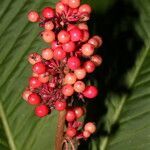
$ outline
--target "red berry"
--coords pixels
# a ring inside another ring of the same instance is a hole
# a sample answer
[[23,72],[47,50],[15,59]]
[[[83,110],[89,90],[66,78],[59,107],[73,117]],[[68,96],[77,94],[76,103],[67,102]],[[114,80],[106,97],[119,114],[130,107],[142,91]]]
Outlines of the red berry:
[[68,42],[63,44],[62,46],[64,51],[67,52],[73,52],[75,50],[75,46],[76,47],[74,42],[70,41]]
[[68,137],[73,138],[76,134],[77,132],[75,128],[71,127],[69,127],[66,131],[67,136],[70,136]]
[[66,109],[66,105],[67,105],[65,101],[56,101],[55,104],[55,109],[59,111],[61,111],[65,109]]
[[72,24],[68,24],[67,29],[67,31],[69,31],[74,28],[76,28],[76,25]]
[[70,69],[74,70],[80,67],[81,61],[80,63],[80,59],[74,56],[73,56],[69,58],[67,64]]
[[35,109],[35,114],[39,117],[43,117],[47,115],[48,115],[49,111],[50,112],[49,108],[45,105],[39,105],[41,106],[37,106]]
[[58,34],[58,41],[61,43],[66,43],[70,41],[70,35],[67,31],[63,30],[61,30]]
[[37,62],[39,63],[34,64],[32,68],[33,72],[38,73],[36,74],[41,74],[45,73],[46,69],[45,65],[41,62]]
[[81,40],[82,42],[86,42],[89,38],[90,35],[89,34],[88,30],[82,30],[83,34],[83,36]]
[[81,30],[77,27],[74,28],[69,31],[70,32],[71,40],[75,42],[82,40],[83,36],[82,30]]
[[52,41],[51,46],[51,47],[53,50],[59,47],[61,47],[61,45],[57,43],[59,42],[57,41]]
[[86,13],[90,14],[92,10],[90,6],[91,5],[86,4],[82,4],[79,8],[79,13]]
[[85,86],[84,82],[80,81],[76,81],[78,82],[75,82],[74,86],[74,90],[79,93],[81,93],[85,90]]
[[36,53],[31,53],[28,57],[28,59],[29,63],[33,65],[38,62],[41,62],[42,60],[42,58],[38,53],[34,52]]
[[95,132],[96,131],[96,127],[94,123],[90,122],[89,122],[85,124],[84,129],[86,131],[90,132],[91,134]]
[[85,23],[79,23],[78,26],[79,29],[84,30],[88,30],[88,25]]
[[97,87],[93,86],[89,85],[91,86],[87,86],[83,92],[83,95],[87,98],[91,99],[96,97],[98,95],[98,91]]
[[28,20],[31,22],[38,22],[39,20],[39,14],[35,11],[30,11],[28,14]]
[[95,64],[91,61],[87,61],[84,63],[84,67],[87,73],[92,73],[95,69]]
[[46,48],[42,50],[42,56],[45,60],[49,60],[53,58],[53,50],[49,48]]
[[75,120],[76,119],[76,115],[74,111],[72,110],[68,110],[66,114],[66,120],[69,122],[71,122]]
[[89,57],[87,56],[91,56],[94,52],[94,46],[92,44],[86,43],[87,44],[83,44],[81,48],[81,51],[83,55]]
[[33,93],[29,95],[28,99],[28,103],[32,105],[35,105],[40,104],[41,100],[40,96],[38,95],[39,94]]
[[68,4],[70,8],[75,8],[79,7],[80,3],[80,0],[68,0]]
[[61,15],[62,14],[64,14],[62,13],[67,11],[67,6],[61,2],[59,2],[57,3],[55,8],[57,13]]
[[62,0],[60,1],[64,4],[68,4],[68,0]]
[[90,132],[85,130],[84,132],[83,130],[83,134],[84,138],[88,138],[92,135],[91,134]]
[[57,60],[61,60],[65,58],[66,56],[66,52],[60,47],[59,47],[55,49],[54,52],[54,58]]
[[74,91],[73,87],[69,84],[68,84],[64,86],[63,85],[62,92],[65,96],[69,96],[73,95]]
[[32,94],[32,92],[31,91],[27,89],[28,90],[25,90],[22,94],[22,98],[26,101],[27,101],[30,94]]
[[95,65],[96,66],[100,66],[102,64],[102,60],[101,56],[97,55],[93,55],[91,58],[91,60]]
[[29,80],[29,84],[31,88],[37,88],[41,86],[42,84],[38,79],[37,77],[31,77]]
[[54,10],[50,7],[45,7],[42,11],[43,18],[44,16],[46,19],[50,19],[54,17],[55,15],[55,14]]
[[38,80],[42,83],[47,83],[48,82],[50,77],[49,74],[50,73],[45,72],[47,73],[41,74],[38,76]]
[[74,69],[74,73],[79,80],[84,79],[86,75],[86,70],[83,68],[79,68],[75,70]]
[[50,43],[55,40],[55,33],[53,31],[49,30],[46,30],[42,32],[42,36],[43,40],[47,43]]
[[84,115],[84,111],[82,107],[75,107],[74,110],[75,114],[77,119],[83,116]]
[[70,73],[66,74],[66,75],[64,79],[64,83],[67,84],[74,84],[75,83],[77,78],[76,77],[74,73]]
[[45,30],[53,30],[54,29],[54,25],[52,21],[47,21],[44,25]]

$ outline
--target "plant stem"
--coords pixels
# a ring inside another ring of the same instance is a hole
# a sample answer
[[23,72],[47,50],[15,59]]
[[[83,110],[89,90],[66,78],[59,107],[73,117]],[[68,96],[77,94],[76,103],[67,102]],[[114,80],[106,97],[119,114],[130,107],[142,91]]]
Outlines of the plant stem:
[[59,111],[58,120],[56,133],[55,146],[55,150],[62,150],[62,144],[64,136],[64,131],[65,123],[65,119],[66,111],[65,110],[63,111]]

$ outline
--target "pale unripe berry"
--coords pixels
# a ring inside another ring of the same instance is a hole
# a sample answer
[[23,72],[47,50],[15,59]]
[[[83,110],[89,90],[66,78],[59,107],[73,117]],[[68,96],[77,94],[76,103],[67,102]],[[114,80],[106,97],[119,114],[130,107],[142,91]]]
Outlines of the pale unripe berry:
[[79,29],[84,30],[88,30],[88,25],[85,23],[79,23],[78,26]]
[[96,66],[100,66],[102,64],[102,60],[101,56],[97,55],[93,55],[91,58],[91,60],[95,65]]
[[67,11],[67,6],[61,2],[59,2],[57,3],[55,8],[57,13],[61,15],[62,14],[64,14],[62,13]]
[[69,7],[74,8],[75,8],[79,7],[80,3],[80,0],[68,0],[68,3]]
[[79,8],[79,13],[86,13],[90,14],[92,10],[90,6],[91,5],[86,4],[82,4]]
[[83,130],[83,135],[85,138],[89,138],[91,135],[91,133],[90,132],[85,130],[84,132]]
[[39,14],[35,11],[30,11],[28,14],[28,20],[31,22],[38,22],[39,20]]
[[65,96],[69,96],[73,95],[74,91],[73,87],[69,84],[68,84],[64,86],[63,85],[62,92]]
[[79,93],[81,93],[85,90],[85,86],[84,82],[80,81],[76,81],[78,82],[75,82],[74,86],[74,90]]
[[85,124],[84,129],[85,131],[89,131],[91,134],[95,132],[96,131],[96,127],[94,123],[90,122],[89,122]]
[[34,52],[35,53],[31,53],[28,57],[28,60],[30,64],[34,65],[35,63],[43,61],[42,60],[41,54],[40,56],[38,53]]
[[42,32],[42,36],[43,40],[47,43],[50,43],[55,40],[55,33],[53,31],[49,30],[46,30]]
[[68,0],[62,0],[60,1],[64,4],[68,4]]
[[44,26],[45,30],[53,30],[54,29],[54,25],[52,21],[49,21],[45,23]]
[[92,44],[86,43],[87,44],[83,44],[81,48],[81,51],[83,55],[88,57],[92,55],[94,52],[94,46]]
[[86,75],[86,70],[83,68],[79,68],[75,70],[74,69],[74,73],[79,80],[84,79]]
[[101,37],[97,35],[93,36],[93,38],[95,38],[98,42],[98,46],[96,47],[100,47],[101,46],[103,42]]
[[22,94],[22,98],[26,101],[27,101],[30,94],[31,94],[33,93],[29,90],[25,90]]
[[74,73],[70,73],[66,74],[66,75],[64,79],[64,83],[67,84],[74,84],[75,83],[77,78],[76,77]]
[[46,48],[42,50],[42,56],[45,60],[49,60],[53,58],[53,50],[49,48]]
[[42,83],[47,83],[48,82],[50,77],[48,73],[43,73],[45,74],[41,74],[38,76],[38,80]]

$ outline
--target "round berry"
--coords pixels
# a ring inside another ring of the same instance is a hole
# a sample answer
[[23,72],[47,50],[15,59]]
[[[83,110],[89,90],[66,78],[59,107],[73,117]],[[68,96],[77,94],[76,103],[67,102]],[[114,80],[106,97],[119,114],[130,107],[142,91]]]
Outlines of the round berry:
[[76,28],[76,25],[72,24],[68,24],[67,29],[67,31],[69,31],[74,28]]
[[90,14],[92,10],[90,6],[91,5],[86,4],[82,4],[79,8],[79,13],[86,13]]
[[83,134],[84,138],[88,138],[92,135],[91,134],[90,132],[85,130],[84,132],[83,130]]
[[88,30],[82,30],[83,34],[83,36],[81,40],[82,42],[86,42],[89,38],[90,35],[89,34]]
[[79,7],[80,3],[80,0],[68,0],[68,4],[70,8],[75,8]]
[[46,48],[42,50],[42,56],[45,60],[49,60],[53,58],[53,50],[49,48]]
[[35,105],[40,104],[41,100],[40,96],[38,95],[39,94],[33,93],[29,95],[28,99],[28,103],[32,105]]
[[76,135],[77,131],[75,128],[71,127],[70,127],[69,128],[68,127],[66,131],[67,137],[68,135],[71,139],[72,138]]
[[90,86],[87,86],[83,92],[83,95],[87,98],[91,99],[96,97],[98,95],[98,91],[97,87],[89,85]]
[[48,115],[49,111],[50,112],[49,108],[45,105],[39,105],[41,106],[37,106],[35,109],[35,114],[39,117],[46,117],[44,116]]
[[39,77],[39,74],[38,74],[34,72],[32,72],[32,76],[35,77]]
[[77,119],[83,116],[84,115],[84,111],[82,107],[75,107],[74,110],[75,114]]
[[70,84],[68,84],[64,86],[63,85],[62,92],[65,96],[72,96],[74,92],[74,89],[73,88]]
[[40,17],[39,18],[39,14],[35,11],[30,11],[28,14],[28,20],[31,22],[38,22]]
[[41,86],[42,84],[38,79],[37,77],[31,77],[29,80],[29,84],[31,88],[37,88]]
[[76,81],[78,82],[75,82],[74,86],[74,90],[79,93],[81,93],[85,90],[85,86],[84,82],[80,81]]
[[59,111],[63,111],[62,110],[66,109],[67,104],[66,103],[65,101],[56,101],[55,104],[55,109]]
[[67,64],[70,69],[74,70],[78,68],[79,68],[81,63],[79,58],[74,56],[73,56],[69,58]]
[[88,25],[85,23],[79,23],[78,26],[79,29],[84,30],[88,30]]
[[50,43],[55,40],[55,33],[53,31],[49,30],[46,30],[42,32],[42,36],[43,40],[47,43]]
[[92,44],[86,43],[87,44],[83,44],[81,48],[81,51],[83,55],[88,57],[92,55],[94,52],[94,46]]
[[51,46],[51,47],[53,50],[59,47],[61,47],[61,45],[57,43],[59,42],[57,41],[52,41]]
[[43,74],[41,74],[38,76],[38,80],[42,83],[47,83],[48,82],[50,77],[48,72],[47,72]]
[[34,65],[34,64],[42,61],[42,58],[40,54],[39,56],[39,54],[35,52],[33,53],[28,56],[28,60],[30,64]]
[[49,7],[45,7],[42,11],[42,14],[44,18],[49,19],[53,18],[55,16],[55,12],[54,12],[53,8]]
[[64,83],[67,84],[74,84],[75,83],[77,78],[76,77],[74,73],[70,73],[66,74],[66,75],[64,79]]
[[95,47],[93,48],[97,48],[99,44],[97,39],[96,38],[93,38],[89,39],[88,43],[93,45]]
[[64,14],[62,13],[67,11],[67,6],[61,2],[59,2],[57,3],[55,8],[57,13],[61,15]]
[[79,68],[75,70],[74,69],[74,73],[79,80],[84,79],[86,75],[86,70],[83,68]]
[[55,49],[54,52],[54,58],[57,60],[61,60],[65,58],[66,56],[66,52],[60,47],[59,47]]
[[71,39],[74,43],[75,42],[82,40],[83,36],[82,30],[81,30],[77,27],[74,28],[69,31],[70,33]]
[[102,60],[101,56],[97,55],[93,55],[91,58],[91,60],[95,65],[96,66],[100,66],[102,64]]
[[47,21],[44,25],[45,30],[53,30],[54,29],[54,25],[52,21]]
[[22,98],[26,101],[27,101],[30,94],[32,94],[32,92],[31,91],[27,89],[28,90],[25,90],[22,94]]
[[98,47],[100,47],[101,46],[103,42],[101,37],[97,35],[96,35],[92,37],[98,41]]
[[60,1],[64,4],[68,4],[68,0],[62,0]]
[[85,124],[84,129],[86,131],[90,132],[91,134],[95,132],[96,131],[96,127],[94,123],[90,122],[89,122]]
[[74,51],[76,47],[74,42],[70,41],[68,42],[63,44],[62,47],[65,52],[73,52]]
[[90,61],[86,61],[84,64],[84,67],[87,73],[92,73],[95,69],[95,65],[92,61],[88,60]]
[[72,110],[68,110],[66,114],[66,120],[69,122],[71,122],[75,120],[76,119],[76,115],[74,111]]
[[36,74],[41,74],[45,73],[46,69],[45,65],[41,62],[37,62],[39,63],[34,64],[32,68],[33,72],[38,73]]
[[63,30],[61,30],[58,34],[58,41],[61,43],[66,43],[70,41],[70,35],[67,31]]

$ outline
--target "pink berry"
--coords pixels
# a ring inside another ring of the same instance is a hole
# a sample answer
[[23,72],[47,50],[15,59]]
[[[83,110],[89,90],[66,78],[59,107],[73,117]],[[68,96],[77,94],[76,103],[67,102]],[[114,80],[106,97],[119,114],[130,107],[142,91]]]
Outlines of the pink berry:
[[40,104],[41,100],[40,96],[38,95],[39,94],[33,93],[29,95],[28,99],[28,103],[32,105],[35,105]]
[[63,30],[61,30],[58,34],[58,41],[61,43],[66,43],[70,41],[70,35],[67,31]]
[[57,41],[52,41],[51,46],[51,47],[53,50],[59,47],[61,47],[61,45],[57,43],[59,42]]
[[62,46],[64,51],[67,52],[73,52],[74,51],[76,47],[74,42],[70,41],[68,42],[63,44]]
[[74,73],[79,80],[84,79],[86,75],[86,70],[83,68],[79,68],[75,70],[74,69]]
[[30,94],[32,94],[32,92],[28,89],[26,89],[22,94],[22,98],[26,101],[27,101]]
[[34,52],[35,53],[31,53],[28,57],[28,60],[30,64],[34,65],[34,64],[42,61],[42,58],[38,53]]
[[67,103],[64,101],[56,101],[55,104],[55,109],[59,111],[61,111],[65,109],[66,109]]
[[77,119],[83,116],[84,114],[84,109],[81,107],[75,107],[74,110],[75,114]]
[[93,55],[91,58],[91,60],[95,65],[96,66],[100,66],[102,64],[102,60],[101,56],[97,55]]
[[75,8],[79,7],[80,3],[80,0],[68,0],[68,4],[70,8]]
[[49,60],[53,58],[53,50],[49,48],[46,48],[42,50],[42,56],[45,60]]
[[67,84],[74,84],[75,83],[77,78],[76,77],[74,73],[70,73],[66,74],[66,75],[64,79],[64,83]]
[[53,30],[54,29],[54,25],[52,21],[47,21],[44,25],[45,30]]
[[57,3],[55,8],[57,13],[61,15],[64,14],[62,13],[67,11],[67,6],[61,2],[59,2]]
[[72,96],[74,92],[74,89],[73,88],[70,84],[68,84],[64,86],[63,85],[62,92],[65,96]]
[[83,34],[83,36],[81,40],[82,42],[86,42],[89,38],[90,35],[89,34],[88,30],[82,30]]
[[86,13],[90,14],[92,10],[90,6],[91,5],[86,4],[82,4],[79,8],[79,13]]
[[32,76],[35,77],[39,77],[39,74],[38,74],[34,72],[32,72]]
[[45,105],[39,105],[41,106],[37,106],[35,109],[35,113],[38,117],[42,118],[40,117],[46,117],[44,116],[48,115],[49,111],[50,112],[49,108]]
[[92,61],[88,60],[90,61],[86,61],[84,64],[84,67],[87,73],[92,73],[95,69],[95,65]]
[[90,132],[85,130],[84,132],[83,130],[83,134],[84,138],[88,138],[92,135],[91,134]]
[[69,122],[71,122],[75,120],[76,119],[76,115],[74,111],[72,110],[68,110],[66,114],[66,120]]
[[43,40],[47,43],[50,43],[55,40],[55,33],[53,31],[49,30],[46,30],[42,32],[42,36]]
[[68,32],[70,32],[71,39],[74,43],[75,42],[82,40],[83,36],[82,30],[81,30],[77,27],[72,29]]
[[29,80],[29,84],[31,88],[39,88],[42,84],[38,79],[37,77],[31,77]]
[[74,28],[76,28],[76,25],[72,24],[68,24],[67,29],[67,31],[69,31]]
[[39,20],[39,14],[35,11],[30,11],[28,14],[28,20],[31,22],[38,22]]
[[87,86],[83,92],[83,95],[87,98],[91,99],[96,97],[98,95],[98,91],[97,87],[93,86],[89,85],[91,86]]
[[79,23],[78,26],[79,29],[84,30],[88,30],[88,25],[85,23]]
[[60,1],[64,4],[68,4],[68,0],[62,0]]
[[84,129],[86,131],[90,132],[91,134],[95,132],[96,131],[96,127],[94,123],[90,122],[89,122],[85,124]]
[[53,18],[55,15],[55,14],[54,10],[50,7],[46,7],[42,10],[42,14],[44,18],[49,19]]
[[99,44],[97,39],[96,38],[92,38],[90,39],[89,39],[88,43],[93,45],[95,47],[93,48],[98,48],[98,46]]
[[93,38],[95,38],[98,42],[98,47],[100,47],[101,46],[103,42],[101,37],[97,35],[93,36]]
[[81,93],[85,90],[85,86],[84,82],[80,81],[76,81],[78,82],[75,82],[74,86],[74,90],[79,93]]
[[80,63],[80,59],[74,56],[73,56],[69,58],[67,64],[70,69],[74,70],[80,67],[81,61]]
[[66,132],[67,136],[70,136],[68,137],[73,138],[76,134],[77,132],[75,128],[71,127],[70,127],[68,128],[67,128]]
[[92,55],[94,52],[94,46],[92,44],[86,43],[87,44],[83,44],[81,48],[81,51],[83,55],[88,57]]
[[66,56],[66,52],[60,47],[59,47],[55,49],[54,52],[54,58],[57,60],[61,60],[65,58]]
[[50,77],[49,74],[50,73],[45,72],[47,73],[41,74],[38,76],[38,80],[42,83],[47,83],[48,82]]
[[46,69],[45,65],[41,62],[37,62],[39,63],[34,64],[32,68],[33,72],[38,73],[36,74],[41,74],[45,73]]

